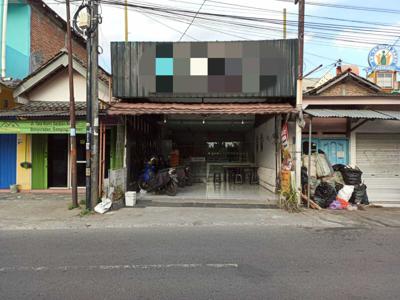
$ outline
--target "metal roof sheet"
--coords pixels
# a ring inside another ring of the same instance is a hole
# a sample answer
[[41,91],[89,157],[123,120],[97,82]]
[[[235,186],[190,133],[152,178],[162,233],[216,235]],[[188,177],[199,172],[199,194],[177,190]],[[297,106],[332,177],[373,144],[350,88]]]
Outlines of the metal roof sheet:
[[382,114],[390,116],[397,120],[400,120],[400,111],[392,111],[382,110],[378,110],[378,112],[382,113]]
[[384,114],[378,111],[370,110],[353,110],[347,109],[349,110],[343,109],[305,109],[305,113],[315,117],[326,118],[345,118],[368,119],[374,119],[391,120],[396,119],[395,117],[387,114]]
[[107,115],[131,115],[154,114],[275,114],[296,112],[296,109],[288,103],[278,103],[274,104],[268,103],[234,104],[231,103],[227,104],[217,103],[219,104],[209,104],[205,103],[197,104],[175,103],[137,103],[122,102],[112,105],[107,111]]

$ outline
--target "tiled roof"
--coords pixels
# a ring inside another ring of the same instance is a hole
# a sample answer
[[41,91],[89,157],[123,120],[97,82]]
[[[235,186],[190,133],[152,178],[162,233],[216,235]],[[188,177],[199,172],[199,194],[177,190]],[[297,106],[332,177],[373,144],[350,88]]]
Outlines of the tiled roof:
[[[30,118],[53,117],[69,117],[69,102],[61,101],[33,101],[28,104],[19,106],[13,109],[4,111],[0,111],[0,119],[9,119]],[[76,116],[81,117],[86,115],[86,102],[75,102]]]
[[[31,73],[23,79],[18,81],[15,86],[18,87],[16,86],[22,85],[31,78],[43,70],[47,68],[53,63],[57,61],[60,58],[65,55],[67,57],[68,53],[67,49],[61,49],[60,51],[46,62],[41,65],[38,69]],[[99,65],[98,67],[98,78],[107,84],[109,84],[109,79],[111,75],[101,67]],[[77,55],[73,54],[73,60],[74,60],[79,64],[86,69],[87,68],[87,64],[76,56]]]
[[130,115],[153,114],[274,114],[296,112],[296,109],[288,103],[279,103],[275,104],[267,103],[232,104],[204,104],[206,103],[198,104],[174,103],[138,103],[120,102],[111,106],[107,111],[107,115]]
[[321,85],[313,89],[306,92],[305,95],[318,95],[325,90],[333,85],[337,84],[342,81],[347,79],[350,78],[356,81],[364,86],[368,88],[374,93],[379,93],[381,92],[381,88],[377,85],[367,79],[364,78],[352,72],[351,73],[351,69],[348,69],[332,78]]

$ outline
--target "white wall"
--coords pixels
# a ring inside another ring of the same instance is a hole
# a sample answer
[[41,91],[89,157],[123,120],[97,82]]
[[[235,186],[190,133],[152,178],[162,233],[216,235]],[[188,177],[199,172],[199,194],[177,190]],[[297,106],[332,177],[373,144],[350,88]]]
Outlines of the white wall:
[[[274,138],[275,128],[275,118],[271,117],[270,119],[259,126],[255,128],[255,141],[258,139],[258,152],[256,146],[257,143],[255,142],[255,162],[259,169],[258,170],[260,185],[274,192],[276,191],[276,147]],[[263,148],[261,152],[260,142],[260,138],[262,134],[263,140]]]
[[[27,98],[31,101],[69,101],[69,86],[68,73],[67,69],[63,69],[39,85],[29,92]],[[74,91],[75,101],[80,102],[86,101],[86,80],[84,76],[75,71],[74,74]],[[104,83],[99,80],[99,99],[103,100],[108,102],[109,97],[108,90],[108,86]]]

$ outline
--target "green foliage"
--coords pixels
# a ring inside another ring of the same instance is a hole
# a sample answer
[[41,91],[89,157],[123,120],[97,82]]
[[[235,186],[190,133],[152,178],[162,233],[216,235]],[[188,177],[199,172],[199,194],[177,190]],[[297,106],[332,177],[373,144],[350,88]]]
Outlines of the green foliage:
[[80,206],[76,206],[71,203],[70,205],[69,203],[68,210],[72,210],[79,207]]
[[289,191],[287,191],[281,192],[281,207],[291,213],[298,212],[300,212],[300,210],[297,199],[297,194],[298,196],[296,189],[291,186]]
[[82,217],[89,215],[95,214],[94,213],[94,212],[86,208],[85,208],[81,210],[80,215]]

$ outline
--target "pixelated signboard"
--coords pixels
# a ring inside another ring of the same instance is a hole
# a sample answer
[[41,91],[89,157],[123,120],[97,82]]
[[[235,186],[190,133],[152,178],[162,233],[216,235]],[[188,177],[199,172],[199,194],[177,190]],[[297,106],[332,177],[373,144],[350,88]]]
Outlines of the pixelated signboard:
[[111,46],[113,82],[113,91],[114,97],[126,98],[143,97],[189,97],[228,97],[291,96],[295,95],[295,84],[297,61],[297,40],[273,40],[269,41],[206,42],[114,42]]

